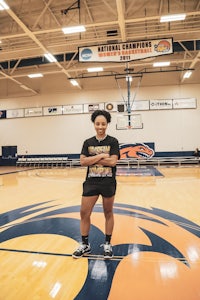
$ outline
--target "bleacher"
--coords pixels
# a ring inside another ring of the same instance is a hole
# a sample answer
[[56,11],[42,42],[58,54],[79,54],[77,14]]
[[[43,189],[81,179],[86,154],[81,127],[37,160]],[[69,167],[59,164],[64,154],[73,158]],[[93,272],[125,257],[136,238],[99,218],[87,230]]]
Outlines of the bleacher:
[[[138,167],[147,165],[160,166],[165,166],[172,165],[174,166],[197,165],[200,163],[200,158],[192,156],[176,156],[172,157],[153,157],[149,159],[145,159],[139,158],[141,159],[132,158],[122,159],[118,160],[117,165],[119,166],[121,165],[129,167],[133,166]],[[16,163],[17,168],[18,167],[43,168],[51,168],[55,167],[59,168],[66,167],[76,167],[80,166],[80,159],[75,158],[61,157],[55,157],[51,156],[49,157],[19,157]]]
[[117,164],[118,165],[127,165],[128,167],[135,166],[139,167],[142,166],[146,165],[163,166],[171,165],[178,166],[190,165],[199,164],[200,160],[200,158],[197,158],[193,156],[179,156],[175,157],[153,157],[149,159],[143,159],[141,158],[137,159],[133,158],[125,159],[120,159]]
[[58,167],[62,167],[71,166],[71,160],[68,159],[68,157],[19,157],[16,163],[16,166],[18,167],[22,167],[41,168],[47,168]]

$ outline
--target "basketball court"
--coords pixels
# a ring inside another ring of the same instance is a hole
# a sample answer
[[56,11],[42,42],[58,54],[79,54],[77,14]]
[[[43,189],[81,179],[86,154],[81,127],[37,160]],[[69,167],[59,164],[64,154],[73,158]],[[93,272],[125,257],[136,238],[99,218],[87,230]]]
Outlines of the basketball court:
[[81,192],[86,169],[81,167],[41,169],[27,169],[12,167],[0,167],[0,185],[1,209],[0,223],[1,221],[0,250],[1,271],[0,280],[1,284],[0,299],[4,300],[39,299],[78,299],[82,300],[89,299],[109,300],[128,299],[196,300],[200,298],[199,274],[200,270],[200,226],[199,217],[200,213],[199,198],[200,169],[198,165],[191,167],[168,167],[150,168],[150,171],[143,169],[118,167],[118,187],[114,206],[115,220],[115,226],[112,240],[114,256],[111,260],[103,260],[101,244],[104,240],[104,217],[100,198],[97,203],[92,214],[92,224],[90,234],[90,240],[92,251],[89,256],[74,260],[71,255],[80,240],[79,229],[79,215]]
[[[200,300],[200,158],[194,157],[193,150],[199,146],[199,86],[200,70],[199,66],[200,50],[199,30],[200,0],[156,1],[112,0],[77,0],[33,0],[0,0],[0,17],[2,21],[0,32],[0,132],[2,153],[0,161],[0,300],[196,300]],[[105,237],[105,220],[101,196],[92,211],[89,239],[92,252],[76,260],[71,256],[81,241],[80,230],[80,210],[82,187],[86,174],[86,168],[80,165],[80,151],[83,141],[91,134],[90,114],[97,109],[109,111],[113,117],[109,135],[117,137],[120,145],[120,159],[117,165],[117,191],[114,204],[114,229],[111,240],[114,256],[110,259],[103,259],[103,245]]]

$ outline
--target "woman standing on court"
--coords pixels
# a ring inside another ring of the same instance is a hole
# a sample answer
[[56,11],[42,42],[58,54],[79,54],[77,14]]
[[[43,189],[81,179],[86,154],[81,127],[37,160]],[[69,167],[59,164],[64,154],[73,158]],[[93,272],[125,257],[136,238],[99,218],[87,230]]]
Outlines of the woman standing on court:
[[91,116],[91,120],[94,124],[96,135],[86,140],[83,145],[80,157],[80,162],[82,166],[87,166],[87,170],[86,179],[83,184],[83,189],[80,213],[81,220],[80,223],[80,230],[82,238],[82,242],[72,256],[76,258],[82,257],[86,253],[90,253],[91,249],[89,242],[90,218],[93,208],[100,195],[102,196],[105,221],[105,235],[104,254],[104,258],[111,258],[113,255],[111,243],[111,238],[114,225],[113,206],[116,189],[116,163],[120,156],[119,151],[119,144],[117,139],[106,134],[106,132],[108,125],[111,121],[111,117],[110,113],[104,110],[95,110]]

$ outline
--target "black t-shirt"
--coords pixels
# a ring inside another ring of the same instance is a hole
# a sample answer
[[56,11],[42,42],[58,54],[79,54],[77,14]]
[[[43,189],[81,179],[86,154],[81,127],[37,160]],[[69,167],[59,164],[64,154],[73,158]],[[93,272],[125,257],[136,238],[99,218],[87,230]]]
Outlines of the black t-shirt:
[[[100,141],[97,140],[95,136],[92,137],[86,140],[85,141],[82,148],[81,154],[82,154],[88,157],[89,156],[93,156],[101,153],[105,153],[111,155],[116,155],[120,158],[119,148],[119,144],[117,139],[108,135],[107,135],[105,139]],[[86,179],[92,181],[96,181],[94,182],[101,180],[111,181],[115,180],[116,172],[116,167],[104,166],[97,164],[95,164],[91,166],[88,166],[87,171]]]

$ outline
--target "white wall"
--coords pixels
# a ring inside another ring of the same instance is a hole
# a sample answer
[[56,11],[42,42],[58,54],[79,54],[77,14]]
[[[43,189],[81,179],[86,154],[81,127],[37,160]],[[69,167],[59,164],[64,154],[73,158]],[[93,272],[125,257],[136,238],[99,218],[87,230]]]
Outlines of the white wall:
[[[197,109],[166,110],[152,111],[140,111],[144,125],[143,129],[127,130],[116,130],[116,121],[117,113],[112,113],[112,122],[109,126],[108,133],[117,137],[120,143],[127,142],[155,142],[155,151],[190,151],[200,146],[200,97],[199,95],[200,85],[182,85],[178,86],[140,87],[135,100],[167,99],[182,98],[189,98],[193,97],[197,98]],[[90,120],[90,114],[80,114],[76,115],[71,115],[49,116],[12,119],[4,119],[0,120],[0,152],[1,146],[18,145],[18,155],[27,154],[50,154],[79,153],[84,139],[94,134],[93,125]],[[0,99],[0,110],[9,109],[35,107],[71,104],[122,101],[120,91],[117,89],[104,91],[100,90],[93,91],[75,90],[68,94],[45,94],[32,97],[5,99]],[[127,91],[123,90],[123,95],[127,100]]]

